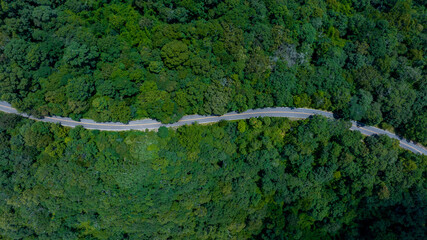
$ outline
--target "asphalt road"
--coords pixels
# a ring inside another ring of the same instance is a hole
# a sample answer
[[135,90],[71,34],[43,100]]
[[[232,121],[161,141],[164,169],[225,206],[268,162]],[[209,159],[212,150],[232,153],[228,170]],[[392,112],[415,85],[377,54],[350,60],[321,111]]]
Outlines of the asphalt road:
[[[132,121],[127,124],[112,122],[106,122],[100,123],[87,119],[81,119],[81,121],[75,121],[69,118],[59,117],[44,117],[43,119],[39,119],[20,113],[7,102],[0,101],[0,111],[16,114],[39,121],[55,123],[59,123],[64,126],[73,127],[80,125],[87,129],[95,129],[105,131],[147,130],[152,130],[157,129],[161,126],[170,127],[176,127],[197,122],[203,124],[217,122],[221,120],[235,120],[246,119],[254,117],[281,117],[305,119],[313,115],[321,115],[330,118],[334,118],[332,113],[318,110],[302,108],[289,108],[283,107],[249,110],[241,113],[231,112],[221,116],[211,116],[191,115],[185,116],[177,122],[172,124],[163,124],[155,120],[148,119]],[[384,134],[392,138],[399,140],[401,147],[416,153],[427,155],[427,151],[423,146],[399,137],[396,135],[378,128],[368,126],[364,126],[352,120],[352,126],[350,130],[358,131],[365,135]]]

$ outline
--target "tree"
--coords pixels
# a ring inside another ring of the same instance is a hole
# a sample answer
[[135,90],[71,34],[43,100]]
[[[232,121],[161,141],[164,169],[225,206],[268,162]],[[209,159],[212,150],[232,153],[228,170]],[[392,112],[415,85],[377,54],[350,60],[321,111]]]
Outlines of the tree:
[[[145,117],[161,119],[165,122],[177,121],[182,114],[216,114],[265,107],[294,106],[326,109],[347,118],[355,117],[366,124],[389,123],[402,135],[412,122],[420,122],[417,118],[425,108],[423,78],[425,71],[423,56],[425,45],[422,24],[424,20],[424,5],[419,1],[314,1],[309,2],[276,0],[252,1],[201,1],[185,0],[109,1],[89,0],[81,4],[77,0],[59,1],[16,0],[2,2],[0,13],[0,97],[21,111],[38,116],[57,115],[76,119],[96,117],[100,110],[91,102],[100,97],[110,97],[107,111],[97,120],[138,118]],[[87,91],[76,85],[77,91],[88,94],[76,95],[71,79],[81,78],[97,89]],[[157,87],[152,99],[138,90],[146,82],[154,82]],[[372,102],[363,106],[359,90],[363,90],[372,96]],[[415,133],[408,136],[420,139]],[[123,108],[123,118],[119,112]]]
[[246,130],[247,126],[246,121],[243,120],[239,121],[238,126],[238,128],[239,132],[244,133]]
[[309,119],[295,122],[280,118],[251,118],[244,132],[238,133],[246,121],[226,122],[210,125],[194,125],[171,129],[160,127],[158,132],[123,131],[117,132],[85,130],[80,126],[71,129],[54,124],[38,122],[23,118],[8,126],[7,130],[0,130],[0,178],[2,182],[0,205],[0,228],[2,236],[10,238],[72,238],[85,237],[101,239],[118,238],[221,238],[234,237],[240,239],[263,238],[311,238],[320,236],[326,238],[361,238],[365,237],[418,238],[424,235],[423,203],[425,164],[425,156],[398,149],[398,142],[385,136],[364,137],[358,132],[348,130],[352,123],[341,121],[333,121],[320,116]]
[[167,128],[163,126],[161,126],[158,130],[158,136],[161,138],[166,138],[170,135],[169,134],[168,128]]
[[326,110],[330,109],[331,105],[332,105],[329,99],[326,95],[326,93],[322,91],[317,91],[319,92],[314,93],[313,98],[313,104],[316,109],[322,109]]
[[311,102],[311,100],[309,96],[305,93],[298,95],[293,97],[293,100],[296,107],[306,107],[310,106]]
[[176,113],[176,104],[170,99],[168,94],[164,91],[158,90],[156,83],[149,81],[143,83],[140,89],[142,93],[138,97],[140,101],[139,105],[138,114],[143,117],[147,116],[151,116],[161,121],[166,123],[171,122],[180,117],[174,113]]
[[226,108],[231,96],[231,92],[229,88],[225,86],[221,86],[220,82],[209,86],[206,91],[204,95],[204,111],[208,114],[221,115],[225,114],[227,110]]
[[[359,90],[359,94],[358,95],[353,97],[349,105],[350,105],[348,112],[348,117],[357,121],[361,121],[360,120],[369,118],[376,123],[381,120],[381,116],[377,116],[378,112],[371,112],[370,107],[372,103],[373,99],[372,95],[368,92],[363,90]],[[377,108],[379,107],[378,103],[377,105],[376,104]],[[369,115],[368,113],[369,110]]]
[[84,101],[90,97],[93,90],[94,90],[92,85],[85,76],[81,76],[83,77],[79,77],[70,79],[67,85],[67,96],[69,100],[82,101]]
[[88,66],[86,65],[93,67],[95,66],[96,60],[99,55],[98,50],[96,46],[89,47],[85,44],[81,44],[75,41],[74,41],[70,43],[70,44],[65,50],[64,52],[63,59],[64,62],[69,64],[74,67],[79,67]]
[[183,64],[189,59],[190,53],[186,44],[180,41],[175,40],[175,41],[170,42],[163,46],[161,51],[161,55],[166,66],[170,68],[177,68],[177,67],[182,65]]

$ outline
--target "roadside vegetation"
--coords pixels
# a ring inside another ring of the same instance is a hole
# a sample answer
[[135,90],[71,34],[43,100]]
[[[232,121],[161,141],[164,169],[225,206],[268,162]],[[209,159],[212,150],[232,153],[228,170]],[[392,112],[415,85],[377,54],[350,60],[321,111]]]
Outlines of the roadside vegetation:
[[51,0],[2,0],[0,6],[0,98],[11,103],[20,110],[37,116],[46,115],[70,116],[75,119],[83,117],[101,121],[126,121],[147,117],[167,122],[177,121],[184,114],[218,115],[233,111],[276,106],[307,107],[332,111],[343,118],[361,121],[371,125],[392,126],[400,135],[427,145],[427,109],[426,64],[424,52],[426,48],[426,10],[423,0],[390,1],[312,0],[308,1],[266,0],[208,0],[204,1],[182,0]]
[[220,122],[209,126],[193,125],[174,129],[160,128],[158,132],[105,132],[86,130],[80,127],[72,129],[0,113],[0,238],[5,239],[424,239],[426,204],[426,156],[412,153],[398,147],[398,141],[384,136],[363,137],[359,132],[350,131],[348,122],[331,120],[321,117],[297,121],[280,118],[259,118],[230,122]]

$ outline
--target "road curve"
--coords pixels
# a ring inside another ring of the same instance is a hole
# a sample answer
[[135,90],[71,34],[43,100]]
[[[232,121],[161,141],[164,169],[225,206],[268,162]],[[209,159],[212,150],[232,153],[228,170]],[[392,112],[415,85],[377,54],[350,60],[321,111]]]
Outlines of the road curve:
[[[147,130],[157,129],[161,126],[170,127],[177,127],[196,122],[203,124],[217,122],[221,120],[235,120],[246,119],[254,117],[276,117],[299,118],[304,119],[314,115],[321,115],[330,118],[334,118],[332,113],[318,110],[302,108],[292,108],[282,107],[248,110],[241,113],[231,112],[221,116],[210,116],[192,115],[184,116],[182,119],[175,123],[169,124],[163,124],[155,120],[148,119],[132,121],[127,124],[112,122],[105,122],[101,123],[86,119],[81,119],[81,121],[75,121],[69,118],[53,116],[55,117],[45,117],[42,119],[35,118],[26,114],[20,113],[8,103],[0,100],[0,111],[16,114],[35,120],[40,121],[54,123],[59,123],[64,126],[71,127],[81,126],[87,129],[93,129],[105,131]],[[375,127],[365,126],[357,122],[353,121],[350,130],[358,131],[365,135],[383,134],[395,139],[399,140],[401,147],[416,153],[427,155],[427,151],[423,146],[399,137],[394,134]]]

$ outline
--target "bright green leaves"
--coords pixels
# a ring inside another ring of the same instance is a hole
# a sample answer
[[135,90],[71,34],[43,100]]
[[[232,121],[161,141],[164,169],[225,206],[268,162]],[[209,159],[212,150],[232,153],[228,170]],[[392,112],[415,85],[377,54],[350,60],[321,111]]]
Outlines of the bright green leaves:
[[124,141],[129,147],[129,153],[132,158],[139,161],[147,162],[151,161],[156,158],[159,150],[157,146],[156,146],[158,143],[156,139],[151,137],[147,135],[142,136],[138,134],[133,134],[135,135],[129,135]]
[[92,108],[89,110],[88,115],[90,118],[96,121],[100,121],[127,122],[131,120],[131,110],[129,106],[125,102],[121,101],[117,101],[105,96],[103,97],[99,97],[95,98],[92,102]]
[[331,38],[332,42],[332,44],[340,47],[343,48],[346,42],[346,40],[341,38],[340,35],[340,33],[338,29],[334,27],[330,27],[327,31],[326,34]]
[[192,68],[194,73],[197,75],[206,76],[209,71],[211,70],[211,66],[209,61],[210,60],[199,57],[194,57],[190,59],[190,64]]
[[246,121],[242,120],[238,122],[238,129],[240,133],[244,133],[246,131],[247,127]]
[[[350,124],[318,117],[301,121],[292,121],[281,118],[256,118],[234,122],[223,122],[207,126],[195,125],[172,129],[160,128],[158,132],[103,132],[88,130],[79,127],[70,129],[55,125],[18,119],[10,120],[1,116],[7,123],[7,131],[0,131],[0,141],[7,143],[0,146],[0,176],[3,186],[0,191],[6,198],[0,198],[0,228],[2,236],[50,238],[54,236],[79,238],[83,237],[100,239],[123,238],[222,239],[263,239],[297,238],[304,239],[341,237],[359,239],[366,235],[381,236],[385,233],[393,237],[422,235],[424,231],[421,195],[425,193],[423,174],[425,170],[424,157],[398,148],[397,142],[385,136],[362,137],[360,133],[348,130]],[[404,228],[396,230],[383,228],[381,224],[394,225],[402,224],[400,219],[406,219]],[[105,105],[104,100],[96,100],[93,107],[102,109]],[[146,84],[145,89],[156,90],[153,84]],[[245,124],[246,131],[240,131]]]
[[331,98],[327,96],[325,92],[321,91],[317,91],[313,96],[313,105],[314,105],[316,109],[320,109],[327,110],[332,106],[330,99]]
[[343,1],[331,0],[327,0],[326,2],[330,8],[331,8],[335,11],[339,12],[348,16],[350,16],[354,11],[354,10],[351,5],[351,1]]
[[176,114],[175,116],[176,105],[169,97],[166,91],[158,90],[156,83],[151,81],[147,81],[142,84],[140,89],[141,93],[138,97],[139,102],[138,103],[139,108],[136,113],[142,117],[146,117],[150,116],[163,122],[170,122],[177,118]]
[[151,61],[149,64],[148,69],[150,72],[155,73],[160,73],[163,67],[163,63],[159,61]]
[[[425,45],[423,32],[424,6],[418,1],[351,1],[343,0],[305,1],[268,0],[258,1],[200,1],[190,0],[110,1],[88,0],[81,4],[79,0],[56,1],[17,1],[1,1],[0,66],[0,96],[22,111],[39,116],[50,114],[76,118],[121,119],[148,117],[168,122],[175,121],[183,114],[222,114],[227,112],[274,106],[319,108],[331,111],[344,117],[353,116],[369,124],[385,121],[402,134],[419,141],[425,141],[421,116],[426,105],[423,90],[424,63],[423,56]],[[79,94],[66,92],[72,87],[66,87],[68,79],[84,77],[96,87],[96,91],[86,91],[77,86]],[[372,100],[361,115],[359,87],[372,95]],[[153,94],[138,91],[141,85],[148,81],[158,85]],[[91,103],[99,97],[108,97],[108,107],[101,110]],[[124,110],[121,118],[120,109]]]
[[301,107],[299,108],[305,107],[309,107],[311,103],[311,99],[306,93],[302,93],[304,94],[297,95],[293,97],[293,100],[296,107]]
[[186,62],[189,58],[190,54],[189,50],[186,44],[180,41],[174,41],[170,42],[163,46],[161,51],[161,55],[166,66],[170,68],[176,68],[186,63]]

